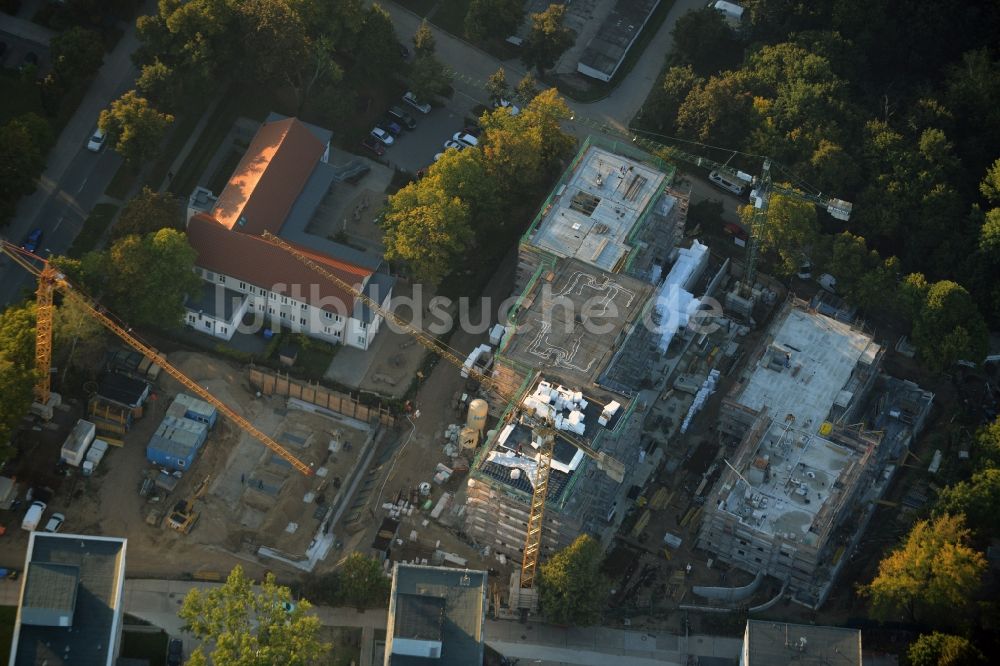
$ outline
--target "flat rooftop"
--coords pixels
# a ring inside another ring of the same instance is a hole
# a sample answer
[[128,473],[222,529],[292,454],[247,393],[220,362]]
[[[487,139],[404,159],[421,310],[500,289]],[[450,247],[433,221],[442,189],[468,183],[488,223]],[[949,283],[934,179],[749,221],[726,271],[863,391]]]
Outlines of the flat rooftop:
[[659,0],[619,0],[605,19],[580,58],[579,64],[602,74],[602,80],[608,81],[614,75],[632,44],[645,25],[652,13],[659,4]]
[[[384,665],[405,666],[433,663],[439,666],[464,666],[483,663],[484,645],[483,622],[486,611],[486,591],[487,573],[479,571],[397,563],[394,568]],[[415,640],[439,640],[441,644],[441,657],[434,659],[393,653],[393,640],[397,638]],[[433,615],[433,622],[421,616]]]
[[748,379],[733,397],[741,405],[759,411],[766,406],[774,418],[791,422],[808,432],[817,432],[835,406],[846,407],[855,397],[849,386],[858,365],[870,367],[875,361],[881,348],[870,335],[844,323],[794,304],[788,304],[775,320],[768,340]]
[[556,270],[529,286],[522,297],[521,306],[514,316],[515,331],[500,351],[501,356],[527,367],[540,368],[555,381],[578,386],[592,385],[640,315],[653,289],[649,284],[622,274],[615,274],[590,266],[576,259],[560,262]]
[[794,664],[802,666],[825,666],[831,664],[846,666],[862,666],[862,638],[860,629],[823,626],[792,624],[762,620],[749,620],[745,636],[746,666],[771,666],[775,664]]
[[[125,539],[33,532],[30,538],[25,569],[25,578],[12,647],[14,657],[10,663],[16,666],[24,666],[76,664],[86,666],[104,666],[111,663],[120,621],[126,544]],[[48,622],[59,615],[66,616],[70,626],[46,626],[29,622]],[[36,612],[28,612],[33,606]]]
[[592,145],[584,154],[565,186],[560,188],[528,242],[532,245],[562,258],[576,258],[588,265],[617,273],[632,249],[629,239],[637,223],[664,183],[666,175],[640,162]]
[[725,503],[717,508],[739,516],[741,524],[769,535],[784,537],[790,541],[813,544],[820,530],[816,520],[824,507],[837,505],[843,493],[848,492],[856,465],[861,461],[861,454],[851,448],[773,419],[751,454],[740,456],[744,464],[736,463],[740,475],[726,493],[725,486],[719,498]]

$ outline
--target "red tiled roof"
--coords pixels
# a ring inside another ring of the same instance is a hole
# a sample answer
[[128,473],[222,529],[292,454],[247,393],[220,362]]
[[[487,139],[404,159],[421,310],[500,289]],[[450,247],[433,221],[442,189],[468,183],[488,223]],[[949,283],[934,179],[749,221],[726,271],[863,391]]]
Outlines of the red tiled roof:
[[325,150],[325,146],[304,124],[293,117],[263,125],[257,133],[226,186],[220,194],[211,215],[225,228],[256,236],[267,230],[277,234],[297,198]]
[[[354,296],[316,273],[287,252],[258,236],[247,233],[234,233],[205,213],[199,213],[192,217],[187,227],[188,241],[197,253],[196,266],[229,276],[332,312],[350,316],[354,306]],[[336,260],[299,245],[295,248],[339,277],[359,289],[366,278],[373,273],[369,270]]]

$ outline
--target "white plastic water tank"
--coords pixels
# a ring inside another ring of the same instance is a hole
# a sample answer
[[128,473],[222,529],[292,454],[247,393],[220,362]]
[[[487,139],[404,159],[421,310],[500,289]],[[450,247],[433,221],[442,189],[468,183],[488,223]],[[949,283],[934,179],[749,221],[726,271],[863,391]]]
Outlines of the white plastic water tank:
[[478,398],[471,401],[469,405],[467,417],[467,426],[475,429],[482,434],[485,429],[488,412],[488,405],[486,401]]

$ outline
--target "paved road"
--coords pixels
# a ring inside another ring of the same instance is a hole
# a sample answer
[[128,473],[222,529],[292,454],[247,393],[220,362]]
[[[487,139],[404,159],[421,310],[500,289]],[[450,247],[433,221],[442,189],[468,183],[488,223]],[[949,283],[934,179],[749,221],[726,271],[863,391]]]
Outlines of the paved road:
[[[137,45],[133,22],[112,53],[106,55],[104,64],[77,110],[65,127],[49,155],[47,168],[41,176],[37,190],[20,201],[15,217],[3,233],[10,240],[18,244],[32,229],[41,228],[44,236],[39,250],[47,254],[63,254],[78,234],[87,215],[100,198],[121,163],[121,158],[108,149],[96,155],[85,148],[101,110],[131,87],[137,73],[129,58]],[[32,286],[29,277],[18,267],[4,261],[0,267],[0,305],[6,305],[18,298],[24,288]],[[0,12],[0,30],[5,30],[17,20]],[[142,10],[147,13],[154,10],[155,2],[147,0]]]

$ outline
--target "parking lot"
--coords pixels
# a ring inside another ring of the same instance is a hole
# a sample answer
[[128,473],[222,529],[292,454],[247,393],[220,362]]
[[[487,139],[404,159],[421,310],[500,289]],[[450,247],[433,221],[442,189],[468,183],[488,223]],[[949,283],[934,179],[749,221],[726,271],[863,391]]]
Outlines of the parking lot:
[[430,113],[424,114],[399,99],[395,104],[411,115],[416,122],[415,130],[404,130],[395,139],[391,146],[387,146],[384,154],[380,159],[391,166],[413,174],[432,163],[434,156],[444,150],[444,143],[467,125],[466,119],[472,119],[471,110],[480,103],[459,93],[443,107],[433,107]]

